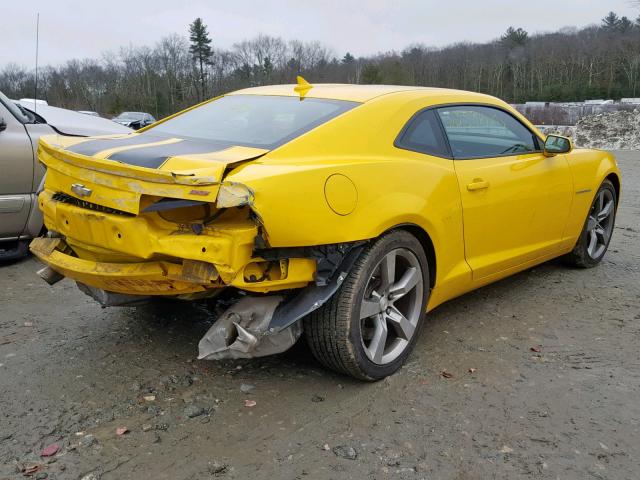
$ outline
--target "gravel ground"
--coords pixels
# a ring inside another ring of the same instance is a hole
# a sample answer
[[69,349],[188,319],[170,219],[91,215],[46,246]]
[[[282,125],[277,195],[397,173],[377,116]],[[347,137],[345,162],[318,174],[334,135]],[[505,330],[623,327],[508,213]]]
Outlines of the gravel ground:
[[[433,311],[408,364],[395,376],[375,384],[359,383],[321,369],[302,346],[279,357],[222,363],[196,361],[197,342],[211,324],[211,316],[202,305],[164,303],[138,308],[102,309],[67,280],[50,288],[35,275],[38,264],[32,258],[0,269],[0,479],[23,478],[23,468],[37,469],[32,478],[67,479],[243,479],[247,478],[396,479],[640,479],[640,352],[640,152],[617,153],[624,175],[624,193],[611,249],[601,266],[591,270],[571,270],[553,261],[450,302]],[[57,444],[60,450],[52,457],[40,457],[43,447]],[[125,426],[128,432],[118,436],[117,428]]]

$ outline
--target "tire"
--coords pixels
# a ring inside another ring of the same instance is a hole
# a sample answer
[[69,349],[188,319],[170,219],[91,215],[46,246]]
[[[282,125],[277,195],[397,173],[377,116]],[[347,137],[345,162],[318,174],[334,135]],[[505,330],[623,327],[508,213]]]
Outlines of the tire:
[[380,380],[396,372],[403,364],[414,346],[424,319],[429,292],[429,270],[426,255],[419,241],[407,231],[397,230],[382,236],[364,250],[340,288],[329,301],[304,319],[304,328],[306,339],[313,354],[321,364],[332,370],[366,381]]
[[568,265],[580,268],[591,268],[597,266],[603,258],[608,248],[614,229],[617,204],[617,196],[615,188],[609,180],[605,180],[598,190],[593,201],[586,219],[583,229],[573,250],[562,259]]
[[30,240],[18,240],[20,241],[4,242],[0,242],[0,264],[3,264],[17,261],[29,254],[29,247]]

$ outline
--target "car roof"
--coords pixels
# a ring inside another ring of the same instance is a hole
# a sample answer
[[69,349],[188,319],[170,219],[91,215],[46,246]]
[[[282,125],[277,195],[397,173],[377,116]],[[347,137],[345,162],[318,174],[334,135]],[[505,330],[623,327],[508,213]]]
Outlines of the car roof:
[[[414,91],[420,92],[420,96],[431,96],[435,97],[450,94],[463,95],[468,96],[470,100],[476,97],[485,97],[484,95],[471,92],[431,87],[404,86],[388,85],[365,85],[343,84],[312,84],[312,88],[306,93],[305,98],[315,98],[341,100],[359,102],[366,102],[383,95]],[[290,84],[286,85],[276,85],[256,87],[238,90],[227,95],[235,95],[300,96],[299,92],[294,90],[297,85]]]
[[42,117],[50,125],[63,134],[85,136],[132,133],[132,130],[117,123],[101,117],[97,117],[71,110],[64,109],[47,105],[37,105],[37,109],[29,107],[23,107],[28,110]]

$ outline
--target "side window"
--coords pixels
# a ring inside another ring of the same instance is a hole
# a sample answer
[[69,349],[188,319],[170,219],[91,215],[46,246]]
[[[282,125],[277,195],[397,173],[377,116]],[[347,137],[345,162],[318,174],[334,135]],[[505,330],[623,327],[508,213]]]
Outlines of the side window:
[[450,158],[451,155],[435,112],[434,110],[426,110],[413,117],[400,135],[396,142],[396,146],[400,148],[436,156]]
[[541,151],[538,139],[531,131],[511,115],[497,108],[481,106],[453,106],[439,108],[438,113],[448,138],[454,158],[459,159],[465,159],[514,155],[530,152]]

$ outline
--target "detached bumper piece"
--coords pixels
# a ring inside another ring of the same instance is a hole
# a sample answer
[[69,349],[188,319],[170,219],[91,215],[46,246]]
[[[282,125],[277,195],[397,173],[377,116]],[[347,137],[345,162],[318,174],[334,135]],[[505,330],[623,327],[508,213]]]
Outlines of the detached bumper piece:
[[298,322],[285,329],[275,333],[269,327],[274,312],[284,297],[279,295],[258,297],[248,296],[243,298],[226,310],[199,342],[199,354],[198,359],[212,360],[250,358],[266,356],[284,352],[294,345],[302,333],[302,324]]

